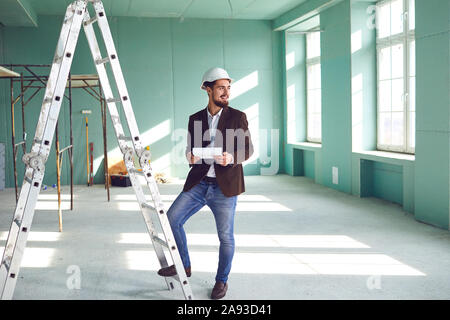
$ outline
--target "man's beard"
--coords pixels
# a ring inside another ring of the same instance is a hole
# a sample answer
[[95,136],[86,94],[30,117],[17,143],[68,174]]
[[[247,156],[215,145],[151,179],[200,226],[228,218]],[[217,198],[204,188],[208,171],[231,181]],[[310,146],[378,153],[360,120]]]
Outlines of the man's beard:
[[213,98],[213,100],[214,104],[218,106],[219,107],[223,108],[228,107],[228,100],[225,101],[227,102],[224,102],[217,100]]

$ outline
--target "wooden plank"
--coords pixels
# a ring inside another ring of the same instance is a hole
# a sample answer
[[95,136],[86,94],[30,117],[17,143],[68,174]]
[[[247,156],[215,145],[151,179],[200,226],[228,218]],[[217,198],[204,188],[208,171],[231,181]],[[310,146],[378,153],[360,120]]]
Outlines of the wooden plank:
[[8,69],[4,67],[0,66],[0,77],[20,77],[20,74]]

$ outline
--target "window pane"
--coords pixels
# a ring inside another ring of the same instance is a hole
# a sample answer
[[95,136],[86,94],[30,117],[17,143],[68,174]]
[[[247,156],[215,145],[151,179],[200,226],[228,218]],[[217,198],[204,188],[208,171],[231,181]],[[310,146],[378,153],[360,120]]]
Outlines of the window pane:
[[404,143],[404,113],[402,112],[393,112],[392,115],[392,144],[398,146],[402,146]]
[[379,81],[379,86],[378,103],[378,107],[380,112],[387,111],[391,111],[391,80],[385,80],[383,81]]
[[315,100],[313,112],[316,113],[320,113],[321,111],[321,91],[320,89],[316,89],[315,91],[314,89],[314,98]]
[[314,115],[313,116],[313,129],[314,127],[313,134],[314,134],[313,137],[320,140],[321,136],[321,118],[320,114],[316,114]]
[[378,140],[379,144],[386,145],[392,144],[391,143],[391,113],[387,112],[383,112],[379,113],[378,136]]
[[310,32],[312,33],[307,33],[306,37],[307,45],[307,59],[308,59],[320,56],[320,32]]
[[409,11],[408,15],[409,19],[409,29],[411,30],[415,29],[415,0],[409,0]]
[[308,116],[313,113],[320,113],[321,109],[321,90],[319,89],[314,89],[312,90],[308,90],[308,94],[307,101],[308,105],[307,106]]
[[379,80],[390,79],[391,77],[391,47],[387,47],[382,49],[379,51],[378,63],[379,75]]
[[409,112],[409,147],[411,148],[415,148],[415,112]]
[[322,65],[318,64],[314,66],[314,71],[316,75],[315,76],[315,85],[314,83],[315,88],[321,88],[321,66]]
[[317,89],[321,87],[321,69],[320,64],[315,64],[313,65],[308,65],[307,68],[307,85],[308,89]]
[[390,35],[390,7],[389,3],[384,3],[386,4],[378,5],[377,8],[376,13],[377,35],[378,38],[382,38],[386,37]]
[[416,98],[415,89],[415,77],[410,77],[409,86],[409,111],[415,111],[415,102]]
[[391,3],[391,30],[390,34],[393,35],[403,32],[403,0],[393,0]]
[[403,111],[404,109],[403,98],[404,100],[404,88],[403,79],[395,79],[397,80],[392,80],[392,111]]
[[307,114],[308,118],[312,112],[313,114],[313,112],[316,108],[315,104],[316,100],[314,94],[314,90],[308,90],[307,93],[307,110],[308,116]]
[[409,69],[410,67],[409,73],[410,71],[410,76],[415,76],[415,64],[416,66],[415,57],[415,41],[411,41],[409,45],[409,54],[410,58],[409,65],[410,63]]
[[313,86],[315,82],[314,79],[315,74],[314,73],[313,66],[311,65],[307,65],[307,90],[312,89],[315,87]]
[[392,67],[392,78],[398,78],[403,77],[403,44],[399,44],[391,47],[392,59],[391,65]]

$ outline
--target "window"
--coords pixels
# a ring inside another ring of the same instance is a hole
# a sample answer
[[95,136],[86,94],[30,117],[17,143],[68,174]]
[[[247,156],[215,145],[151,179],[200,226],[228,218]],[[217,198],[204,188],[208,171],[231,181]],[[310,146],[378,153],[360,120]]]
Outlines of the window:
[[377,3],[376,19],[377,23],[377,149],[389,151],[411,153],[415,153],[415,41],[414,30],[415,26],[414,11],[414,0],[388,0]]
[[320,52],[320,32],[308,32],[306,36],[306,62],[307,102],[307,141],[321,143],[321,75]]

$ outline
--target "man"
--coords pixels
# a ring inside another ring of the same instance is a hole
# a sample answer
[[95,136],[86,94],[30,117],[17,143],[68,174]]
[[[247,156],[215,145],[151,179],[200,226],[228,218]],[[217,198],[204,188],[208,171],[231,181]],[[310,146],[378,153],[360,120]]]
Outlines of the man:
[[[187,246],[186,235],[183,228],[185,222],[205,205],[209,206],[214,215],[220,244],[218,270],[215,278],[216,282],[211,294],[211,299],[220,299],[224,297],[228,288],[227,280],[230,272],[235,248],[234,235],[234,218],[237,199],[237,195],[245,191],[242,163],[254,153],[245,113],[228,106],[228,102],[232,80],[224,69],[218,68],[212,68],[204,73],[201,88],[207,92],[209,101],[206,108],[190,116],[188,127],[189,132],[187,142],[186,157],[191,168],[182,191],[171,206],[167,213],[169,220],[187,276],[191,277],[191,265]],[[193,147],[200,148],[221,148],[222,153],[217,155],[212,159],[203,159],[193,154]],[[174,276],[177,272],[173,265],[159,270],[158,274],[162,276]]]

